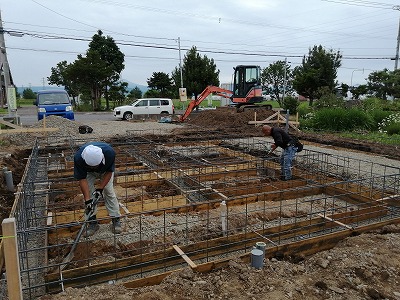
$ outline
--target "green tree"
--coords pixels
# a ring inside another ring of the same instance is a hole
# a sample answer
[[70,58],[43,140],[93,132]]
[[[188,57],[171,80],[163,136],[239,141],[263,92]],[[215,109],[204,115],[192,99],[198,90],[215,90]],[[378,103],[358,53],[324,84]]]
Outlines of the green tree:
[[173,85],[173,81],[169,76],[169,74],[162,72],[153,72],[152,77],[148,78],[147,81],[148,87],[152,90],[154,90],[158,92],[157,94],[161,97],[168,97],[170,96]]
[[314,99],[319,98],[318,89],[322,87],[326,87],[333,92],[337,84],[336,77],[337,79],[337,71],[341,64],[341,60],[342,56],[339,51],[335,53],[333,50],[326,50],[321,46],[315,46],[311,49],[309,51],[308,57],[304,56],[301,65],[295,68],[293,72],[294,77],[293,84],[294,89],[301,95],[309,98],[309,105],[312,106]]
[[391,93],[396,99],[400,99],[400,69],[397,69],[392,72],[392,75],[390,79],[390,83],[392,87],[392,89]]
[[36,97],[36,95],[31,88],[28,88],[24,89],[22,94],[24,99],[35,99]]
[[51,74],[48,78],[47,76],[48,83],[52,85],[63,86],[70,96],[72,96],[74,100],[74,105],[76,105],[76,101],[75,100],[76,98],[79,94],[79,88],[78,84],[74,82],[73,78],[71,78],[68,71],[71,64],[68,64],[67,61],[62,61],[58,63],[56,67],[52,67],[51,70]]
[[74,81],[79,87],[80,92],[83,94],[83,98],[90,99],[91,107],[94,110],[100,110],[100,99],[103,94],[104,89],[108,72],[106,71],[107,67],[105,62],[101,60],[100,55],[95,52],[87,52],[86,56],[78,55],[78,59],[70,66],[69,70],[69,74]]
[[261,79],[262,85],[268,87],[271,94],[272,94],[282,108],[283,102],[283,87],[285,87],[285,93],[289,94],[293,91],[292,84],[293,77],[292,73],[290,69],[290,65],[285,61],[278,61],[274,63],[263,69],[261,75]]
[[350,90],[350,86],[344,83],[342,83],[340,87],[340,95],[344,98],[348,97],[347,96],[347,94]]
[[104,93],[106,101],[106,109],[109,110],[109,104],[108,89],[120,80],[120,74],[125,67],[124,62],[124,55],[116,44],[112,37],[109,36],[105,37],[100,29],[92,38],[92,40],[89,44],[89,49],[87,53],[92,52],[95,54],[94,57],[97,57],[96,53],[99,55],[101,60],[105,63],[104,72],[104,78],[100,78],[104,89]]
[[366,85],[358,85],[360,86],[352,87],[350,90],[352,94],[352,98],[358,100],[362,94],[363,95],[364,95],[368,93],[368,86]]
[[[186,54],[183,60],[182,69],[182,74],[184,87],[186,87],[188,96],[194,94],[197,100],[197,95],[201,93],[207,86],[211,85],[215,86],[219,86],[219,71],[216,66],[213,59],[209,59],[205,54],[203,58],[197,51],[197,49],[194,45]],[[172,73],[172,78],[174,82],[176,91],[177,93],[180,86],[180,70],[177,66]]]
[[379,98],[386,100],[388,95],[392,95],[396,93],[393,87],[395,83],[394,78],[398,76],[398,72],[394,73],[385,68],[381,71],[376,71],[369,74],[367,83],[369,91]]
[[119,49],[112,38],[108,36],[104,37],[102,31],[99,30],[92,38],[85,55],[78,55],[76,60],[70,64],[65,61],[61,62],[54,68],[52,68],[52,73],[48,80],[52,83],[59,85],[64,85],[67,89],[71,88],[76,94],[83,94],[82,99],[90,99],[92,110],[100,110],[100,102],[101,96],[105,95],[106,101],[106,109],[109,109],[109,101],[108,92],[109,88],[119,81],[121,72],[124,68],[124,55]]
[[142,92],[137,86],[131,90],[127,96],[127,98],[132,100],[134,99],[138,99],[142,98]]
[[114,107],[119,105],[123,104],[126,97],[127,92],[128,94],[127,86],[128,88],[128,83],[126,82],[116,82],[110,87],[109,92],[109,100],[114,102]]

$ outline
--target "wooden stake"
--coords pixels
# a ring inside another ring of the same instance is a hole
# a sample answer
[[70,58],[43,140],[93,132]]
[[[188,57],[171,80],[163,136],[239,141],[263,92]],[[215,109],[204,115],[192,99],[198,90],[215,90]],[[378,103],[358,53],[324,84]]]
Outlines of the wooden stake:
[[16,235],[16,229],[15,218],[5,218],[2,223],[3,238],[4,248],[5,261],[7,277],[7,281],[8,295],[11,300],[23,299],[22,294],[22,286],[21,281],[19,260],[18,253],[18,247]]

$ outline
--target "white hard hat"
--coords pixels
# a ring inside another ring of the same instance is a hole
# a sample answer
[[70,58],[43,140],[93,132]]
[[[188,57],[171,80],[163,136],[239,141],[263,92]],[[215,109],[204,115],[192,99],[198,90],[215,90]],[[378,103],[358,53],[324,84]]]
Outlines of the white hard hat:
[[82,157],[88,166],[97,166],[101,163],[105,164],[105,160],[104,155],[101,148],[97,146],[91,145],[87,145],[82,152]]

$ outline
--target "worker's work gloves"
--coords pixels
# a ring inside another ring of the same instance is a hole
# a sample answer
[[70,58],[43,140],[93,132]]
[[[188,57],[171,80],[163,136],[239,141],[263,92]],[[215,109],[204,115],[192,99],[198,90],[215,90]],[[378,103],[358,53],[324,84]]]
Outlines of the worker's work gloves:
[[103,189],[96,189],[92,194],[92,198],[88,200],[85,201],[85,213],[88,217],[92,212],[93,214],[95,207],[100,199],[102,199],[103,195]]
[[86,216],[90,216],[90,214],[94,212],[94,207],[96,204],[94,200],[95,199],[90,199],[85,201],[85,214]]
[[92,194],[92,198],[96,199],[100,199],[103,198],[103,189],[96,189]]
[[268,153],[272,153],[275,149],[276,148],[275,144],[272,144],[268,146],[267,145],[266,149]]

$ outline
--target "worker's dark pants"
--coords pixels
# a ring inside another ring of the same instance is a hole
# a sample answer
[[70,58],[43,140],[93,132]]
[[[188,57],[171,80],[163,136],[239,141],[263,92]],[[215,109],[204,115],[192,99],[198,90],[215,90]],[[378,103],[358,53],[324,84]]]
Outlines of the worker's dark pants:
[[297,147],[293,146],[290,146],[285,149],[284,149],[280,158],[281,170],[281,176],[286,180],[290,180],[292,177],[292,162],[295,156],[297,151]]

